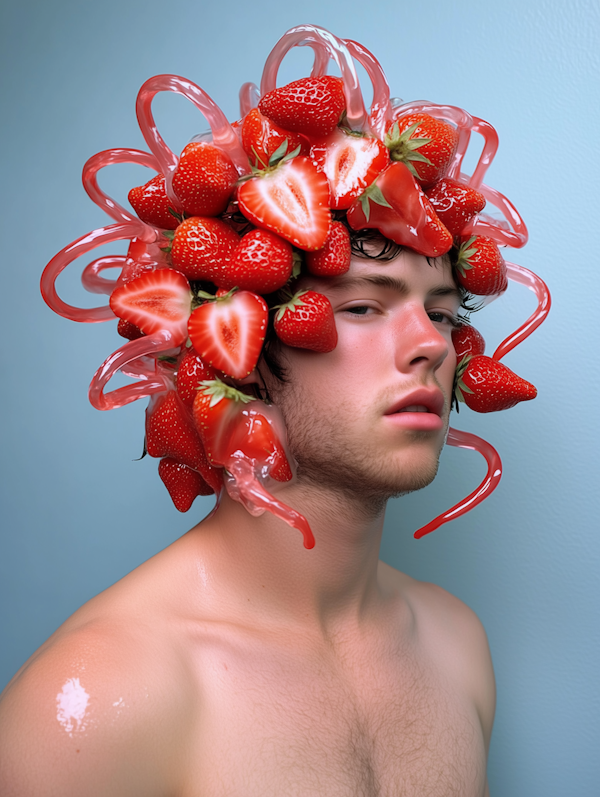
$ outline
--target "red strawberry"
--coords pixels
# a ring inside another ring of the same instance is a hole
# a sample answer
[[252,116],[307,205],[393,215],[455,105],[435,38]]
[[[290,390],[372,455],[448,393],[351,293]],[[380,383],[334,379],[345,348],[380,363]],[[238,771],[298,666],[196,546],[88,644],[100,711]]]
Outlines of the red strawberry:
[[268,317],[267,305],[262,298],[248,291],[230,293],[206,302],[193,311],[189,320],[189,335],[193,345],[203,361],[211,365],[216,369],[236,379],[244,378],[254,369],[259,358],[266,332]]
[[217,216],[225,210],[228,204],[238,177],[237,171],[228,155],[214,145],[204,142],[192,142],[186,146],[182,153],[178,166],[173,178],[173,188],[187,214],[197,216]]
[[482,354],[469,359],[465,358],[457,370],[457,381],[455,389],[456,396],[459,401],[463,401],[473,410],[481,413],[497,411],[511,408],[521,401],[530,400],[536,397],[537,391],[534,386],[517,375],[501,363]]
[[278,307],[274,322],[275,331],[279,339],[288,346],[303,348],[323,353],[331,351],[337,346],[337,333],[333,311],[329,300],[322,294],[310,290],[298,292],[289,302]]
[[319,76],[300,79],[265,94],[258,104],[260,112],[287,130],[310,136],[325,136],[332,132],[337,125],[346,106],[342,79],[331,76]]
[[454,127],[425,113],[411,113],[398,119],[391,123],[385,138],[385,145],[389,148],[391,160],[405,163],[420,185],[427,187],[432,186],[446,175],[458,147],[458,132]]
[[197,392],[193,406],[193,417],[196,428],[202,440],[208,459],[213,465],[225,466],[231,454],[229,442],[233,425],[244,405],[255,399],[216,378],[204,382],[202,386]]
[[351,251],[350,235],[347,228],[342,222],[334,221],[331,225],[330,232],[322,249],[306,253],[306,264],[309,272],[318,276],[337,276],[345,273],[350,269]]
[[483,337],[479,331],[469,324],[463,323],[460,327],[453,329],[451,335],[457,358],[457,363],[461,364],[462,360],[467,356],[473,356],[483,354],[485,350],[485,342]]
[[172,269],[160,269],[147,273],[116,288],[111,295],[109,303],[115,315],[137,326],[143,333],[150,335],[163,329],[169,330],[173,337],[173,346],[179,346],[187,337],[187,324],[191,309],[191,294],[188,281],[181,273]]
[[199,473],[178,462],[172,458],[162,458],[159,464],[158,471],[160,477],[167,489],[176,508],[181,512],[187,512],[198,495],[206,496],[215,493],[214,489],[208,485]]
[[372,228],[378,229],[384,236],[425,256],[437,257],[449,251],[453,242],[452,236],[438,217],[405,164],[401,163],[392,163],[348,210],[347,217],[348,222],[353,229]]
[[200,473],[215,491],[219,489],[221,476],[210,467],[201,441],[191,416],[174,390],[171,390],[152,399],[146,412],[146,451],[152,457],[170,457]]
[[426,193],[436,213],[443,223],[454,237],[458,237],[468,222],[485,207],[486,201],[482,194],[464,184],[451,179],[445,178],[438,182],[433,188],[429,189]]
[[158,174],[144,185],[132,188],[128,195],[129,202],[140,219],[148,224],[167,230],[174,230],[181,220],[169,210],[170,202],[166,193],[165,180],[163,174]]
[[292,479],[292,473],[282,444],[273,426],[266,417],[251,405],[242,408],[232,427],[228,444],[229,454],[233,456],[239,451],[249,458],[254,460],[261,466],[267,469],[269,475],[277,481],[284,482]]
[[173,266],[191,280],[207,280],[219,285],[221,276],[227,263],[240,239],[239,235],[223,220],[207,217],[193,216],[182,222],[175,231],[171,249],[171,258]]
[[183,403],[191,408],[193,404],[197,391],[203,381],[215,378],[214,368],[204,363],[193,347],[186,348],[186,350],[178,366],[177,373],[177,392]]
[[284,155],[293,151],[298,147],[308,149],[306,141],[299,135],[283,129],[260,113],[259,109],[253,108],[243,120],[241,133],[242,145],[249,158],[252,165],[258,168],[264,168],[268,166],[271,157],[286,140],[287,146]]
[[235,287],[263,294],[267,294],[277,290],[285,285],[291,276],[293,264],[293,251],[291,245],[281,237],[267,230],[256,229],[244,235],[227,264],[218,284],[222,287],[228,289]]
[[239,208],[246,217],[257,226],[274,232],[301,249],[308,250],[320,249],[324,244],[330,227],[329,190],[326,177],[317,171],[308,158],[297,157],[282,163],[275,168],[242,183],[238,191]]
[[117,331],[119,335],[129,340],[136,340],[143,336],[144,334],[138,327],[128,321],[121,319],[118,320]]
[[471,293],[482,296],[495,294],[506,290],[508,282],[505,262],[496,243],[490,237],[478,236],[463,237],[459,251],[457,262],[458,282]]
[[348,133],[339,129],[323,140],[312,144],[310,155],[317,168],[325,173],[329,182],[332,208],[347,209],[389,164],[389,152],[381,141],[375,138]]

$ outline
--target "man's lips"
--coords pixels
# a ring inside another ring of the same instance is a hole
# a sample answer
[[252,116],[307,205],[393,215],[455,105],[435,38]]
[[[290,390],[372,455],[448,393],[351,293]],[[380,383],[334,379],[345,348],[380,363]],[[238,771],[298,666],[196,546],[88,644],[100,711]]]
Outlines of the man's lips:
[[434,389],[421,388],[410,393],[404,396],[386,411],[384,415],[391,415],[404,412],[425,412],[434,414],[441,417],[443,412],[445,402],[443,394],[440,389]]

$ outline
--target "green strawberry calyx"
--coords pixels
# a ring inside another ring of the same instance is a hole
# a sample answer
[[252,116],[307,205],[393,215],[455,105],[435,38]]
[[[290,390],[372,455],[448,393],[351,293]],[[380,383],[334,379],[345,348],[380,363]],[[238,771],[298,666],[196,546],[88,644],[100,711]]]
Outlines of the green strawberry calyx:
[[477,247],[473,245],[476,240],[476,236],[472,235],[468,240],[461,244],[458,254],[456,265],[456,267],[462,277],[464,278],[466,271],[473,269],[473,265],[470,261],[471,258],[475,256],[478,251]]
[[212,408],[224,399],[237,402],[244,404],[255,400],[255,398],[244,393],[230,385],[223,382],[217,378],[210,380],[205,380],[201,382],[197,389],[205,396],[210,396],[209,408]]
[[279,305],[275,305],[272,309],[277,311],[275,319],[276,321],[280,321],[283,316],[288,310],[293,313],[300,307],[305,305],[306,303],[302,301],[301,297],[309,291],[306,290],[302,290],[293,295],[287,293],[288,301]]
[[360,202],[363,213],[367,222],[370,220],[370,211],[371,207],[370,202],[392,209],[392,207],[385,197],[381,189],[377,184],[377,180],[373,181],[358,198]]
[[260,158],[253,146],[252,150],[257,162],[260,166],[254,165],[250,161],[251,173],[243,176],[238,179],[238,185],[246,181],[255,177],[263,177],[275,171],[280,167],[299,155],[301,151],[301,145],[299,145],[292,151],[288,153],[288,139],[285,139],[271,155],[267,164]]
[[221,302],[229,300],[238,290],[237,285],[224,294],[219,296],[200,290],[195,293],[192,303],[192,309],[195,309],[202,304],[213,302]]
[[390,150],[390,158],[394,161],[403,162],[415,178],[421,179],[413,164],[416,162],[421,162],[429,165],[433,165],[429,159],[417,150],[433,141],[431,138],[411,138],[412,134],[421,123],[418,121],[404,130],[401,134],[399,131],[399,125],[397,120],[386,134],[384,142],[386,147]]
[[473,355],[466,354],[457,365],[454,379],[452,401],[452,408],[459,412],[459,402],[465,402],[464,393],[472,394],[474,392],[466,385],[465,385],[462,378]]

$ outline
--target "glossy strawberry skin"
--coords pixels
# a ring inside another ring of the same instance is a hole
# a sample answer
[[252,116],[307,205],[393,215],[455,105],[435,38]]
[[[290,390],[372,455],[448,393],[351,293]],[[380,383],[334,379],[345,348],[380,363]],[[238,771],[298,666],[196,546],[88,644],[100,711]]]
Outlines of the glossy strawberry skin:
[[240,236],[226,223],[219,219],[208,217],[194,216],[184,220],[176,229],[171,248],[171,259],[173,266],[191,280],[206,280],[218,285],[228,262],[240,240]]
[[283,447],[274,428],[269,422],[265,415],[251,405],[246,405],[240,412],[231,428],[231,433],[227,443],[228,452],[230,456],[234,456],[240,451],[259,465],[268,469],[268,475],[280,482],[286,482],[292,479],[292,473]]
[[331,218],[329,208],[329,188],[326,177],[316,169],[308,158],[300,156],[278,166],[275,170],[243,182],[238,191],[239,207],[244,216],[257,226],[275,233],[299,248],[307,251],[319,249],[324,245],[329,229]]
[[212,380],[197,391],[193,406],[193,415],[194,423],[203,443],[207,458],[211,464],[221,467],[225,466],[230,454],[228,443],[230,438],[232,427],[242,408],[242,404],[231,398],[222,398],[212,406],[211,395],[207,392],[207,388],[216,381]]
[[177,392],[183,403],[191,409],[197,392],[203,381],[214,379],[215,375],[214,369],[203,361],[193,347],[188,347],[178,365],[176,381],[177,383]]
[[187,324],[191,308],[191,293],[188,281],[180,272],[172,269],[158,269],[145,274],[116,288],[111,295],[109,302],[111,308],[116,315],[136,326],[147,336],[164,329],[169,330],[173,337],[173,346],[180,346],[187,337]]
[[145,334],[135,325],[123,319],[119,319],[117,327],[117,331],[120,336],[129,340],[137,340]]
[[239,174],[228,156],[214,145],[204,142],[191,142],[183,151],[177,168],[173,177],[173,188],[183,207],[186,214],[194,216],[216,216],[226,210]]
[[207,302],[194,310],[190,317],[188,326],[189,336],[195,349],[203,361],[220,371],[236,379],[241,379],[250,374],[257,364],[265,337],[268,319],[267,305],[261,297],[248,291],[240,291],[226,298]]
[[[445,176],[452,162],[458,146],[458,132],[454,127],[425,113],[411,113],[397,119],[389,125],[386,138],[392,160],[412,164],[411,171],[421,186],[427,188],[432,186]],[[405,145],[403,135],[410,127],[415,127],[408,136],[409,143],[421,138],[424,143],[415,149]],[[430,163],[418,159],[414,160],[415,155],[425,157]]]
[[485,207],[486,201],[482,194],[464,184],[448,178],[443,178],[434,187],[425,192],[437,215],[454,238],[460,236],[466,225]]
[[469,324],[462,324],[461,326],[452,330],[451,336],[457,358],[457,363],[460,363],[467,356],[473,356],[483,354],[485,350],[485,342],[483,337],[479,331]]
[[504,410],[513,407],[519,402],[534,399],[537,394],[536,388],[530,383],[518,376],[503,364],[484,355],[477,355],[469,361],[461,378],[464,386],[472,392],[463,392],[464,401],[472,410],[482,413]]
[[316,142],[311,147],[310,156],[316,167],[326,175],[330,188],[330,207],[336,209],[347,209],[390,163],[389,150],[376,138],[352,135],[339,129],[324,139]]
[[284,129],[262,114],[256,107],[248,113],[242,122],[241,133],[242,146],[248,157],[251,164],[258,168],[265,168],[269,163],[270,158],[287,139],[288,145],[286,154],[299,147],[302,155],[308,148],[308,142],[300,135]]
[[276,314],[274,322],[274,329],[279,339],[288,346],[312,350],[316,352],[325,353],[332,351],[337,346],[337,333],[333,311],[329,300],[323,295],[314,291],[301,291],[294,298],[296,305],[295,310],[282,308]]
[[331,76],[320,76],[300,79],[265,94],[258,104],[259,111],[284,129],[314,137],[329,135],[336,127],[346,106],[342,79]]
[[351,247],[350,236],[347,228],[342,222],[333,221],[326,242],[322,249],[306,253],[306,265],[310,273],[316,276],[338,276],[347,272],[350,268],[351,256]]
[[169,210],[170,202],[166,192],[165,181],[163,174],[158,174],[144,185],[132,188],[129,192],[128,198],[131,205],[140,219],[146,223],[162,229],[174,230],[180,222]]
[[285,285],[291,276],[293,264],[293,251],[291,245],[281,237],[268,230],[256,229],[244,235],[229,259],[218,284],[225,289],[230,289],[236,286],[240,289],[262,294],[272,293]]
[[474,294],[481,296],[491,295],[505,291],[508,284],[506,265],[497,245],[492,239],[484,236],[463,236],[461,243],[457,264],[457,279],[464,288]]
[[[452,235],[438,217],[427,198],[418,185],[405,164],[397,162],[391,164],[377,179],[361,198],[352,205],[347,214],[348,223],[353,229],[374,228],[379,230],[384,236],[425,256],[438,257],[449,251],[453,242]],[[366,199],[374,187],[380,190],[389,207]],[[364,202],[369,201],[369,218],[365,215]]]
[[172,458],[167,457],[160,460],[158,470],[159,476],[165,485],[177,510],[181,512],[187,512],[191,507],[193,502],[198,495],[207,496],[213,494],[214,490],[202,477],[197,471],[191,469]]

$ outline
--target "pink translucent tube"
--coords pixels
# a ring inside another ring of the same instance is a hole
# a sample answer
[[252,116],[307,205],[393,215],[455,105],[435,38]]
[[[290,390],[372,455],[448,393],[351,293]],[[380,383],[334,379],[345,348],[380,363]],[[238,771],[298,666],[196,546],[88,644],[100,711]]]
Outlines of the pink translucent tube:
[[493,238],[497,243],[521,249],[528,241],[528,230],[522,218],[512,203],[498,191],[482,183],[477,189],[485,197],[487,202],[497,208],[502,213],[508,224],[512,227],[512,231],[485,214],[480,214],[471,222],[464,227],[463,235],[478,234]]
[[212,131],[213,143],[227,153],[241,175],[250,172],[248,159],[235,132],[222,111],[208,95],[194,83],[179,76],[166,74],[155,76],[144,83],[139,92],[136,103],[136,112],[140,129],[149,148],[156,158],[162,172],[165,176],[167,193],[176,210],[181,210],[181,205],[172,188],[172,178],[178,164],[178,158],[168,146],[158,131],[151,109],[153,99],[159,92],[168,91],[183,95],[188,99],[203,113]]
[[[107,358],[94,375],[89,390],[89,398],[92,405],[98,410],[108,410],[124,406],[138,399],[168,390],[171,384],[168,376],[160,370],[158,361],[154,360],[153,367],[141,359],[148,355],[156,355],[174,348],[172,334],[165,329],[158,332],[126,343]],[[113,375],[120,370],[139,377],[141,381],[124,386],[105,394],[104,388]],[[127,369],[128,363],[132,366]]]
[[117,279],[112,280],[102,277],[101,274],[104,270],[118,268],[122,269],[127,260],[127,256],[123,255],[117,255],[102,257],[97,259],[88,264],[82,273],[81,280],[84,289],[91,293],[106,295],[110,295],[117,285]]
[[42,273],[41,282],[41,292],[44,299],[51,309],[60,315],[74,321],[88,323],[94,323],[106,321],[115,317],[109,306],[90,308],[81,308],[72,306],[61,300],[57,293],[55,285],[56,280],[62,271],[75,259],[104,244],[120,240],[147,235],[152,229],[139,220],[132,222],[124,222],[93,230],[70,244],[59,252],[48,264]]
[[414,533],[414,538],[419,539],[438,528],[442,525],[468,512],[484,500],[496,489],[502,475],[502,464],[498,453],[491,444],[476,435],[462,431],[450,428],[446,444],[462,448],[477,451],[484,456],[488,466],[486,476],[475,491],[451,508],[434,519]]
[[161,171],[158,162],[154,155],[139,150],[127,149],[112,149],[98,153],[90,158],[83,167],[82,180],[85,189],[88,195],[96,205],[102,209],[117,222],[139,222],[138,217],[124,208],[99,188],[97,180],[97,172],[105,166],[120,163],[132,163],[147,167],[157,172]]
[[278,70],[283,59],[293,46],[311,46],[315,53],[315,62],[312,75],[325,73],[323,50],[328,53],[328,57],[334,60],[340,69],[344,85],[347,119],[351,128],[361,131],[368,128],[367,112],[365,108],[356,70],[350,53],[344,42],[325,29],[312,25],[302,25],[290,29],[277,43],[267,58],[263,72],[260,89],[263,95],[276,88]]
[[260,516],[264,511],[268,511],[302,533],[305,549],[312,549],[315,544],[314,536],[306,518],[301,514],[276,498],[267,491],[255,473],[254,462],[244,455],[232,457],[227,463],[226,468],[229,475],[224,482],[228,492],[232,498],[242,504],[253,516]]
[[534,312],[523,325],[505,339],[497,348],[491,359],[499,360],[529,336],[545,319],[550,311],[551,299],[549,290],[545,282],[533,272],[516,264],[506,262],[508,278],[527,287],[535,293],[538,300],[538,306]]
[[390,102],[390,89],[385,75],[379,62],[367,48],[352,40],[343,40],[351,56],[363,66],[371,81],[373,89],[373,99],[368,119],[368,123],[371,130],[377,137],[383,140],[386,130],[386,125],[392,118],[392,110]]
[[241,86],[239,93],[240,113],[241,117],[245,116],[253,109],[257,107],[260,96],[259,88],[253,82],[246,82]]

